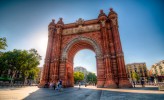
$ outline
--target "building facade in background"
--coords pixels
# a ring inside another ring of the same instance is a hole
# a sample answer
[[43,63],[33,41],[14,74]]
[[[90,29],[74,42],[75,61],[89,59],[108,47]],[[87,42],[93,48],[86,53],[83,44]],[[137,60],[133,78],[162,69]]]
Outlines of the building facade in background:
[[150,70],[151,75],[155,75],[162,76],[164,75],[164,60],[163,60],[159,62],[154,64],[154,66],[153,64]]
[[155,83],[162,82],[164,82],[164,60],[161,60],[163,61],[159,61],[158,63],[153,64],[149,72],[150,74],[151,81]]
[[135,72],[139,75],[140,79],[140,81],[142,77],[146,82],[148,78],[148,71],[146,65],[146,63],[130,63],[132,64],[127,64],[126,67],[127,74],[130,81],[131,83],[132,81],[132,73]]

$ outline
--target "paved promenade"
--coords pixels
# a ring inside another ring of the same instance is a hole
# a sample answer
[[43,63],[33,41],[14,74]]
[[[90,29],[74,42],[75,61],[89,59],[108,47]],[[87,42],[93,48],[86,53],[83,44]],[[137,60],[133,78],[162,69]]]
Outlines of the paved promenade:
[[164,91],[158,91],[158,88],[156,87],[143,87],[145,88],[140,87],[128,89],[112,89],[98,88],[91,86],[86,87],[82,86],[80,90],[78,87],[71,88],[67,88],[62,91],[62,92],[52,90],[54,89],[42,88],[38,88],[35,86],[36,87],[32,87],[14,88],[0,88],[0,100],[164,100]]

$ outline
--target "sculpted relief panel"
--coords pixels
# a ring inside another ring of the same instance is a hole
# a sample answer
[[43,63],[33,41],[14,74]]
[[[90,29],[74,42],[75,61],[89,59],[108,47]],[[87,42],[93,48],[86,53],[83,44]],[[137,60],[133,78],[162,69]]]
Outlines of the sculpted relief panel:
[[64,29],[62,35],[68,35],[73,34],[82,33],[89,32],[96,31],[100,30],[100,25],[98,24],[94,24],[96,25],[92,25],[84,26],[80,25],[76,28]]

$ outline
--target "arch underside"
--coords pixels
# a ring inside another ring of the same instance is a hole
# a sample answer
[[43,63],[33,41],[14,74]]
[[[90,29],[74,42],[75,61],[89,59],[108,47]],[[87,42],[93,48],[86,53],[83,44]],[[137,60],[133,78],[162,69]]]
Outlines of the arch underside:
[[79,42],[74,44],[70,49],[68,52],[67,57],[67,59],[71,62],[73,62],[73,59],[76,53],[81,50],[84,49],[88,49],[93,51],[94,52],[95,52],[94,48],[90,45],[92,44],[90,44],[85,41],[79,41]]

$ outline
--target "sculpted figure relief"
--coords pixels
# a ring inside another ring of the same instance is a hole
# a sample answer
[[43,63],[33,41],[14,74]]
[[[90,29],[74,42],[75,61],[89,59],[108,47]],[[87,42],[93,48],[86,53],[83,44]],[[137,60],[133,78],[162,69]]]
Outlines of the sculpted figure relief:
[[98,24],[94,25],[90,25],[86,26],[79,25],[79,27],[78,28],[64,29],[62,35],[75,34],[83,32],[89,32],[96,31],[100,30],[100,25]]
[[102,22],[101,20],[102,27],[105,27],[105,20],[103,20]]
[[60,34],[62,30],[61,28],[57,28],[57,34]]
[[111,19],[113,25],[117,25],[117,19],[115,18],[113,19]]
[[84,19],[80,18],[76,21],[76,25],[83,25],[84,23]]

